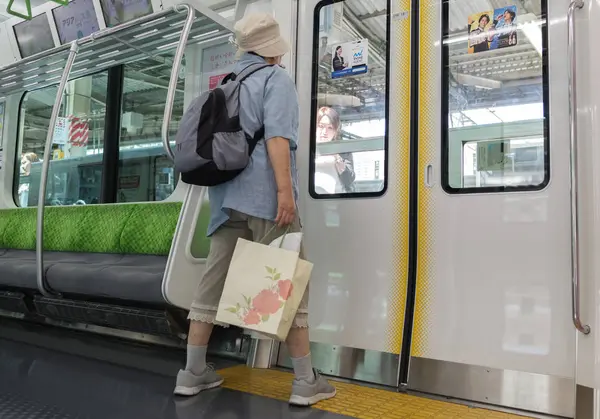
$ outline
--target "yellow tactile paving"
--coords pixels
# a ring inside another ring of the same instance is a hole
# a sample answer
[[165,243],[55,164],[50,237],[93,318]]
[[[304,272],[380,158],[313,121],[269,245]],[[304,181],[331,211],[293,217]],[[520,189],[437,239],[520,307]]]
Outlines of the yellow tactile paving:
[[[338,394],[334,399],[322,402],[313,407],[326,411],[361,419],[425,419],[434,418],[495,419],[524,418],[520,416],[461,405],[382,390],[351,384],[335,382]],[[256,395],[287,401],[291,390],[292,374],[270,369],[251,369],[244,366],[237,366],[219,371],[225,379],[224,387]]]

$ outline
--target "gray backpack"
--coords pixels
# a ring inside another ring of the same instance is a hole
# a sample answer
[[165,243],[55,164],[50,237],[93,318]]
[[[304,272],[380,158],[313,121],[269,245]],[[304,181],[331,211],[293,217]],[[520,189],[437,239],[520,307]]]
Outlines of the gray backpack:
[[175,169],[181,173],[183,183],[203,186],[214,186],[229,181],[241,173],[249,163],[251,155],[256,145],[264,136],[264,125],[252,136],[245,133],[240,124],[240,87],[245,79],[261,69],[273,66],[268,64],[256,63],[247,67],[237,74],[231,73],[223,81],[220,86],[211,91],[205,92],[195,99],[184,114],[176,137],[175,160]]

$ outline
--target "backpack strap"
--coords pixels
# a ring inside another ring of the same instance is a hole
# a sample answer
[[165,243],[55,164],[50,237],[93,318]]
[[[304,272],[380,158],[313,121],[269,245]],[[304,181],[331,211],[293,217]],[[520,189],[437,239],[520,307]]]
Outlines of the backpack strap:
[[[223,80],[222,85],[231,80],[241,83],[247,78],[259,71],[267,67],[273,67],[275,64],[258,63],[254,63],[249,65],[237,74],[233,73],[230,74]],[[264,137],[265,133],[265,127],[263,124],[255,133],[253,137],[247,135],[247,139],[249,144],[249,153],[251,156],[258,142]],[[238,96],[238,100],[242,96]]]
[[255,63],[248,66],[242,70],[236,75],[232,78],[240,83],[241,83],[247,78],[259,71],[267,67],[273,67],[273,64],[259,63]]
[[230,81],[235,81],[239,79],[239,83],[243,82],[247,78],[256,72],[264,68],[275,66],[272,64],[254,63],[241,70],[238,74],[232,73],[227,74],[227,76],[222,80],[220,84],[224,85]]
[[257,130],[252,138],[248,134],[247,137],[246,135],[249,146],[249,155],[253,155],[252,154],[256,146],[260,140],[262,140],[265,134],[265,129],[264,125],[260,127],[258,131]]
[[235,75],[234,73],[230,73],[226,75],[221,82],[220,85],[223,86],[226,84],[230,81],[235,79]]

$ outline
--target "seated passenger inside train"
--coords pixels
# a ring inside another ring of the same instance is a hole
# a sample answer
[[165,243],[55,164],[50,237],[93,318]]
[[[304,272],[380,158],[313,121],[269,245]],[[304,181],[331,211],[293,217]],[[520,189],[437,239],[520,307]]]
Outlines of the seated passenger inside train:
[[[355,191],[355,187],[354,183],[355,179],[354,162],[352,153],[343,153],[331,155],[320,155],[317,147],[315,163],[315,185],[317,193],[324,194],[350,193]],[[323,107],[318,110],[316,140],[317,144],[335,141],[342,140],[342,126],[340,117],[337,111],[329,107]]]

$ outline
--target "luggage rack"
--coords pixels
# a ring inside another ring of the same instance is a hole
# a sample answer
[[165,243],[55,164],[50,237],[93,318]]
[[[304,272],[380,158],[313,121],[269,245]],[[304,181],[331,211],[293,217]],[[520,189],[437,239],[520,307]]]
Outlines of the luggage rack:
[[[163,64],[168,62],[172,67],[165,108],[162,130],[162,140],[167,157],[173,161],[173,152],[170,146],[169,129],[176,89],[185,48],[188,44],[204,44],[208,46],[231,36],[232,32],[229,24],[217,14],[203,5],[179,4],[166,10],[152,14],[112,28],[108,28],[66,45],[43,52],[0,69],[0,98],[21,92],[58,84],[55,102],[51,114],[46,140],[40,181],[36,229],[36,275],[38,291],[45,297],[59,296],[49,285],[44,275],[44,217],[48,174],[55,127],[67,82],[71,79],[83,77],[120,64],[129,63],[150,57]],[[168,56],[174,48],[175,52],[172,61]]]
[[[232,30],[229,23],[207,7],[196,8],[183,3],[165,10],[134,20],[112,28],[108,28],[76,41],[78,48],[77,59],[73,65],[70,78],[77,78],[92,74],[116,65],[151,58],[162,64],[173,62],[168,57],[177,46],[188,14],[195,13],[187,44],[201,43],[206,44],[231,37]],[[0,67],[0,99],[12,94],[28,90],[34,90],[59,83],[71,50],[69,43],[59,47],[42,52],[4,67]]]

